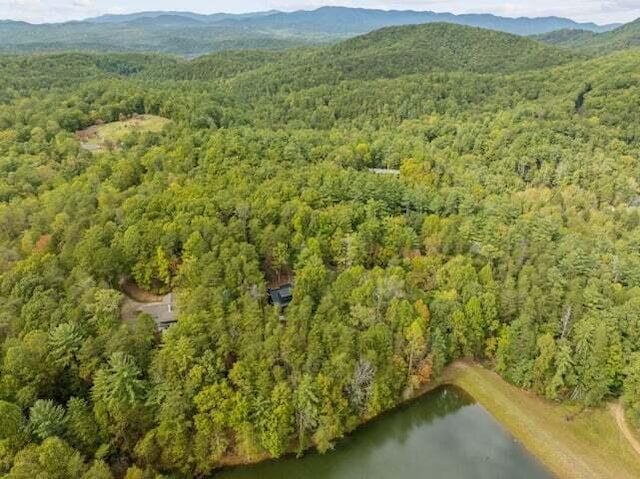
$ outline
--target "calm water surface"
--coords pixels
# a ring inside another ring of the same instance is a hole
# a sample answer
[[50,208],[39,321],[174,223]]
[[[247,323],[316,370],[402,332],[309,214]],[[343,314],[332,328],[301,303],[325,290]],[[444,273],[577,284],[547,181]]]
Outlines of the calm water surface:
[[352,435],[337,444],[335,450],[324,455],[310,454],[301,459],[287,458],[223,472],[215,476],[215,479],[412,479],[552,479],[552,475],[482,408],[460,389],[445,386],[408,405],[392,412],[355,431]]

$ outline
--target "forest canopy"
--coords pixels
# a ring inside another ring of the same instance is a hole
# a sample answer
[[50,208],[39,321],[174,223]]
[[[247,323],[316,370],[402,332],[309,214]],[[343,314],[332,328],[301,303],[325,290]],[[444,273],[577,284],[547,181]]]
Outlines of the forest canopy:
[[[459,26],[431,26],[388,29],[335,46],[278,53],[244,52],[216,54],[189,62],[162,55],[122,54],[68,54],[0,57],[0,475],[7,477],[149,478],[206,476],[232,458],[275,457],[313,447],[323,452],[356,426],[408,399],[458,357],[483,361],[510,382],[552,400],[591,406],[620,397],[634,420],[640,421],[640,120],[637,105],[640,89],[640,51],[631,50],[591,59],[528,39]],[[173,292],[178,304],[177,323],[160,335],[152,317],[143,313],[131,322],[122,318],[125,280],[153,293]],[[104,151],[90,152],[75,133],[95,125],[127,120],[141,114],[169,119],[159,131],[132,131]],[[293,282],[293,301],[284,311],[268,302],[267,289],[284,278]]]

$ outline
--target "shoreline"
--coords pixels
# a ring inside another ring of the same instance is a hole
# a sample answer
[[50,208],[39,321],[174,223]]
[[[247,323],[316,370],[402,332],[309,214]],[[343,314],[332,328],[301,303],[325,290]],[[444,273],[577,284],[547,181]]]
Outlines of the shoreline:
[[[522,390],[506,382],[495,373],[476,363],[460,360],[447,366],[439,377],[418,389],[412,396],[400,402],[393,408],[363,422],[344,436],[349,435],[364,425],[385,415],[394,413],[398,408],[417,400],[437,388],[446,385],[458,387],[468,394],[481,406],[557,479],[637,479],[640,475],[640,457],[620,430],[610,407],[584,410],[569,421],[565,418],[573,412],[569,404],[549,402],[528,391]],[[298,454],[293,450],[278,458],[273,458],[266,452],[251,458],[235,455],[225,456],[220,462],[220,466],[211,477],[224,470],[247,466],[253,466],[263,462],[277,460]],[[311,444],[305,450],[305,454],[315,448]]]
[[[336,444],[365,425],[382,417],[385,415],[394,413],[399,408],[409,404],[414,401],[418,400],[423,396],[431,392],[439,387],[450,384],[444,380],[444,373],[437,379],[429,382],[418,389],[408,398],[404,399],[398,403],[391,409],[384,411],[377,415],[369,418],[358,424],[355,428],[348,431],[340,438],[336,439]],[[291,450],[276,459],[267,452],[262,452],[252,459],[237,455],[230,455],[223,457],[220,461],[220,467],[214,471],[213,476],[223,470],[246,466],[253,466],[264,462],[275,461],[298,454],[296,450]],[[315,444],[309,444],[304,450],[304,455],[315,449]],[[445,370],[452,366],[445,367]]]
[[571,419],[572,408],[570,404],[549,402],[528,391],[522,390],[506,382],[495,373],[473,363],[458,361],[449,366],[443,374],[445,382],[460,387],[468,393],[486,410],[517,440],[554,475],[559,479],[637,479],[640,475],[640,457],[619,429],[616,420],[609,407],[603,406],[593,409],[585,409]]

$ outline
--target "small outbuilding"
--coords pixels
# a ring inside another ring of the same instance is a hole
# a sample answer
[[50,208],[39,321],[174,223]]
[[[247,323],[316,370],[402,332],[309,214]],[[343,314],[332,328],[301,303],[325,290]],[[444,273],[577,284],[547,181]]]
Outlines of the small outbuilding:
[[293,298],[293,288],[292,284],[286,284],[276,288],[268,288],[268,297],[269,303],[273,305],[278,306],[283,309],[289,305]]
[[369,172],[380,175],[399,176],[400,176],[400,172],[401,173],[399,169],[381,168],[368,168]]

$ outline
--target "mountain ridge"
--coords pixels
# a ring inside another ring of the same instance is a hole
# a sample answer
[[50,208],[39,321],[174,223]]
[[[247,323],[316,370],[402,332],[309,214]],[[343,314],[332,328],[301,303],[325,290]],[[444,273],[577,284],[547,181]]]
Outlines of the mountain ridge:
[[602,54],[620,50],[623,50],[640,46],[640,18],[612,30],[605,32],[592,32],[581,30],[569,30],[565,29],[540,35],[533,36],[534,38],[541,41],[554,46],[586,51],[585,52]]
[[238,20],[261,25],[297,21],[307,21],[322,18],[336,20],[340,23],[346,19],[375,23],[375,29],[387,26],[398,26],[408,24],[446,22],[491,29],[524,35],[533,34],[528,31],[538,30],[538,34],[564,28],[574,28],[592,31],[607,31],[621,25],[618,24],[599,25],[591,22],[581,23],[565,18],[555,16],[539,17],[506,17],[485,13],[455,14],[448,12],[442,12],[392,9],[388,10],[331,6],[327,6],[312,10],[299,10],[291,12],[276,12],[265,16],[236,19],[232,16],[225,20],[231,21]]
[[[346,40],[330,47],[331,55],[335,63],[340,63],[352,56],[352,66],[345,69],[358,71],[356,66],[364,59],[369,71],[375,71],[377,66],[393,65],[401,74],[412,73],[420,73],[434,69],[449,71],[461,70],[482,73],[497,71],[506,72],[555,65],[569,60],[571,56],[565,56],[561,49],[551,48],[522,36],[480,28],[442,22],[428,24],[386,27],[369,33]],[[368,71],[362,71],[353,76],[358,78],[367,76]],[[396,76],[392,71],[386,75],[383,70],[381,77],[391,77]]]
[[559,17],[521,18],[500,17],[492,14],[472,14],[458,15],[425,11],[403,10],[383,10],[341,7],[323,7],[315,10],[299,10],[292,12],[271,11],[240,14],[219,13],[208,15],[186,12],[156,11],[119,15],[107,15],[81,21],[35,25],[23,22],[0,23],[0,53],[17,53],[75,51],[121,51],[167,53],[190,57],[217,51],[240,49],[281,49],[312,44],[333,43],[386,27],[435,23],[447,23],[480,28],[526,36],[568,28],[579,28],[583,31],[606,31],[615,25],[583,24]]
[[[62,25],[72,23],[90,23],[94,24],[125,23],[141,18],[156,18],[168,15],[173,16],[180,16],[200,20],[206,23],[215,23],[227,21],[249,21],[257,19],[279,20],[287,18],[323,16],[337,13],[341,14],[364,15],[386,17],[397,15],[422,18],[428,20],[420,23],[431,23],[440,21],[453,22],[458,18],[462,22],[469,22],[487,20],[498,21],[505,25],[526,22],[544,24],[543,29],[561,29],[556,27],[594,31],[608,31],[623,25],[622,23],[600,24],[592,22],[578,22],[565,17],[553,16],[530,17],[526,16],[509,17],[486,13],[455,14],[450,12],[438,12],[427,10],[399,9],[378,9],[336,6],[325,6],[310,10],[301,9],[290,11],[272,10],[242,13],[230,13],[220,12],[208,14],[187,11],[165,10],[158,10],[144,11],[121,14],[104,14],[99,16],[63,22],[37,23],[21,22],[32,26],[45,25]],[[0,23],[12,22],[15,20],[0,19]],[[397,24],[388,24],[392,26]]]
[[209,22],[213,23],[230,17],[241,18],[246,18],[273,14],[280,11],[274,10],[259,12],[251,12],[239,14],[232,14],[223,12],[208,14],[204,14],[188,11],[159,10],[155,11],[143,11],[126,14],[106,14],[95,17],[91,17],[81,20],[82,22],[103,24],[110,23],[123,23],[140,18],[158,18],[166,15],[177,16],[182,16],[199,20],[205,23]]
[[170,68],[164,68],[160,75],[168,79],[212,81],[234,77],[231,82],[243,85],[243,89],[260,95],[264,92],[272,93],[286,85],[287,92],[315,87],[322,84],[335,85],[343,81],[363,81],[391,79],[404,76],[451,72],[463,72],[472,74],[511,73],[555,67],[582,58],[577,53],[550,46],[526,37],[484,29],[444,23],[431,24],[388,27],[332,45],[274,53],[241,51],[213,53],[188,62],[179,61]]

